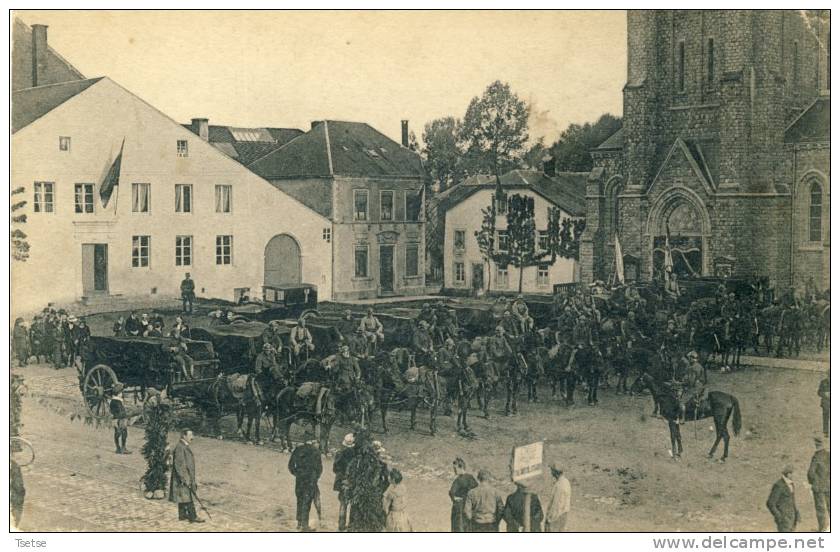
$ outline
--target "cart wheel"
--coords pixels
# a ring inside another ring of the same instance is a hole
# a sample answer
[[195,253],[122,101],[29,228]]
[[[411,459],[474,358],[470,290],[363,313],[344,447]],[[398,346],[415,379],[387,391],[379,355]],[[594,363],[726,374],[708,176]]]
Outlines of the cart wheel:
[[10,447],[12,459],[21,467],[27,466],[33,463],[35,458],[34,446],[27,440],[18,436],[12,436],[10,439]]
[[106,365],[100,364],[93,367],[85,376],[82,390],[83,396],[87,409],[95,418],[99,419],[107,417],[110,413],[108,401],[118,380],[116,375],[112,369]]

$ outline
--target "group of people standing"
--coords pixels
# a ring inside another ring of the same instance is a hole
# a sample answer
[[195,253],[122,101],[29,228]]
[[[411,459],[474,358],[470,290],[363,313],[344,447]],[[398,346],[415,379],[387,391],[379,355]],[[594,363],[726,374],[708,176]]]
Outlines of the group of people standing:
[[17,317],[12,332],[12,350],[20,368],[26,365],[33,356],[36,362],[46,361],[57,369],[73,366],[77,357],[83,357],[90,341],[91,331],[83,317],[77,317],[63,309],[56,309],[50,306],[34,317],[31,326],[27,327],[23,318]]

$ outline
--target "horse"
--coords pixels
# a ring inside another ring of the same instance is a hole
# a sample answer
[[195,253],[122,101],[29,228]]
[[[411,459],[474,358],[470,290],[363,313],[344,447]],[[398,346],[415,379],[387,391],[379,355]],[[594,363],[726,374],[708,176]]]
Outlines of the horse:
[[[716,391],[707,392],[707,398],[699,402],[692,398],[686,405],[685,419],[698,420],[713,417],[716,433],[716,438],[713,445],[707,454],[708,458],[712,459],[721,439],[724,443],[724,450],[720,462],[724,462],[728,456],[730,436],[728,430],[728,425],[731,417],[734,435],[739,436],[742,426],[742,418],[738,399],[734,396],[727,393]],[[680,430],[678,422],[681,410],[680,402],[672,390],[668,389],[649,374],[645,373],[641,375],[637,381],[649,389],[660,406],[660,412],[667,422],[670,430],[671,445],[675,460],[679,458],[683,451]]]
[[472,343],[465,340],[460,342],[457,347],[460,357],[466,359],[467,364],[470,365],[477,380],[477,386],[474,394],[477,399],[479,407],[482,411],[485,418],[489,418],[489,404],[495,394],[499,379],[495,365],[487,355],[485,337],[476,337]]
[[[329,449],[329,436],[336,417],[335,398],[331,388],[326,385],[309,383],[300,386],[292,385],[286,387],[279,392],[274,399],[274,435],[271,440],[276,440],[279,433],[281,444],[281,448],[289,451],[293,449],[290,435],[292,424],[297,423],[302,424],[311,423],[314,432],[318,437],[320,450],[326,453]],[[306,397],[301,398],[297,395],[304,385],[310,386],[311,391]]]
[[437,372],[426,367],[415,367],[412,353],[406,348],[397,348],[389,354],[382,353],[377,356],[372,364],[371,380],[375,398],[380,410],[383,432],[388,433],[387,414],[388,408],[406,409],[410,410],[410,429],[415,430],[417,408],[424,402],[430,407],[430,432],[433,436],[436,431],[436,408],[445,391],[445,383]]
[[[220,439],[222,436],[219,421],[224,414],[233,410],[237,417],[237,435],[250,442],[251,428],[255,426],[255,444],[262,444],[260,433],[260,425],[264,404],[264,399],[262,387],[254,374],[240,374],[236,373],[229,375],[221,374],[208,385],[207,389],[197,394],[192,400],[200,409],[205,416],[211,418],[213,431]],[[242,427],[247,418],[247,432],[243,432]]]

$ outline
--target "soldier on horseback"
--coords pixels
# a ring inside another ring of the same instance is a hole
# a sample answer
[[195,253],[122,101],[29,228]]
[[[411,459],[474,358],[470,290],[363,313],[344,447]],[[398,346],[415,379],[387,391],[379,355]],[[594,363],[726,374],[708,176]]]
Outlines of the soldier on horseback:
[[529,309],[522,295],[520,294],[511,306],[511,310],[519,326],[519,333],[523,334],[530,331],[534,328],[534,320],[529,314]]
[[413,338],[412,342],[413,348],[417,362],[421,365],[426,365],[433,351],[433,341],[430,332],[430,325],[422,319],[418,324],[413,333]]
[[705,392],[706,379],[703,367],[699,361],[699,355],[694,351],[690,351],[687,356],[688,364],[688,368],[684,376],[682,390],[680,400],[680,410],[679,423],[683,423],[685,419],[687,404],[692,402],[699,407],[703,399]]
[[384,329],[382,324],[376,317],[372,308],[368,308],[365,317],[362,318],[359,326],[365,338],[367,346],[367,356],[371,356],[375,354],[378,345],[384,341]]
[[291,350],[294,361],[296,367],[298,367],[309,358],[310,352],[314,351],[315,347],[311,333],[306,327],[306,323],[305,318],[301,317],[298,321],[296,326],[292,329],[289,337]]

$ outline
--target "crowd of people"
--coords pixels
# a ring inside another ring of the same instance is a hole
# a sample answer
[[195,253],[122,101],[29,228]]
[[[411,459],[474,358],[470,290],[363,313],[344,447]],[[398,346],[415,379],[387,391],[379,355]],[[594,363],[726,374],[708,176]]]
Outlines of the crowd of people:
[[26,365],[34,356],[36,363],[47,362],[57,369],[73,366],[77,357],[83,356],[90,340],[91,332],[84,317],[78,317],[62,309],[58,309],[48,306],[33,318],[31,325],[27,326],[23,318],[17,317],[12,330],[12,350],[20,368]]

